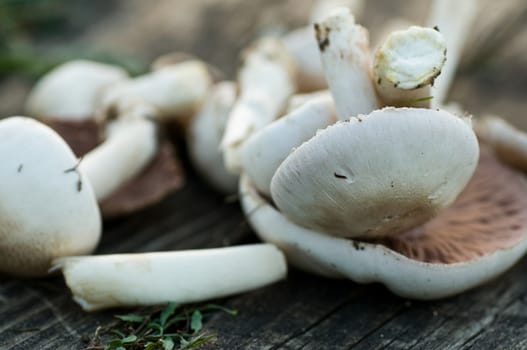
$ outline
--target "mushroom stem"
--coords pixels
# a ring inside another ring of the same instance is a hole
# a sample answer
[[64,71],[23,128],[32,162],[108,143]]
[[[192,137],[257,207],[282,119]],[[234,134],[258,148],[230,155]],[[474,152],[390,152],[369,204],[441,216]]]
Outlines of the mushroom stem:
[[316,99],[320,97],[326,97],[332,100],[332,96],[330,90],[319,90],[314,92],[306,93],[296,94],[291,97],[288,103],[287,112],[289,113],[293,111],[309,101]]
[[155,114],[157,119],[164,120],[173,118],[184,119],[193,114],[200,105],[208,92],[211,81],[206,65],[202,62],[196,60],[163,67],[145,75],[109,86],[103,92],[100,103],[103,111],[102,116],[107,117],[111,115],[110,111],[117,105],[140,99],[158,109],[159,113]]
[[187,141],[190,158],[198,171],[217,189],[225,193],[236,193],[238,181],[238,176],[230,173],[225,168],[222,154],[219,148],[224,131],[228,116],[236,99],[236,91],[237,87],[235,83],[229,81],[225,81],[215,85],[211,90],[209,95],[200,110],[192,120],[188,130]]
[[314,25],[327,81],[335,101],[338,118],[342,120],[361,114],[367,114],[379,107],[373,82],[371,78],[371,64],[368,34],[365,28],[355,24],[354,19],[348,8],[338,8],[322,20]]
[[442,35],[435,29],[413,26],[408,29],[391,33],[375,54],[374,63],[374,78],[379,96],[387,106],[430,107],[430,87],[433,83],[435,78],[440,74],[446,59],[446,43]]
[[286,48],[277,39],[265,38],[258,41],[246,51],[243,65],[238,76],[240,95],[230,114],[221,146],[224,153],[224,161],[228,170],[234,173],[239,173],[240,167],[239,151],[242,144],[255,132],[279,117],[281,112],[285,109],[288,100],[295,90],[294,75],[294,62],[287,52]]
[[61,258],[54,261],[52,270],[61,269],[67,284],[74,296],[74,300],[86,311],[93,311],[105,308],[144,305],[152,305],[169,302],[184,303],[198,302],[244,292],[270,284],[284,278],[287,270],[286,263],[283,254],[272,244],[256,244],[244,246],[212,249],[134,254],[127,254]]
[[89,179],[96,197],[100,203],[121,186],[135,176],[147,165],[157,152],[158,145],[157,134],[157,124],[153,121],[148,119],[131,117],[126,115],[113,122],[107,128],[107,138],[103,143],[85,155],[79,165],[79,170]]
[[512,166],[527,172],[527,134],[511,125],[499,117],[490,116],[482,119],[478,119],[474,120],[474,129],[480,141],[492,147],[500,159]]
[[365,5],[365,0],[317,0],[313,6],[311,12],[310,23],[314,23],[322,20],[336,8],[342,7],[349,8],[352,14],[357,18],[362,16]]
[[462,52],[468,38],[470,32],[470,28],[475,20],[478,9],[478,0],[468,0],[464,1],[448,0],[434,0],[428,20],[428,26],[437,28],[443,34],[446,39],[447,45],[447,60],[441,74],[436,81],[431,92],[434,97],[432,103],[432,107],[436,108],[444,104],[451,85],[454,79],[458,64],[460,60]]
[[241,153],[243,169],[252,180],[259,191],[269,196],[271,195],[270,187],[271,179],[280,165],[293,149],[314,136],[318,129],[322,129],[336,122],[335,109],[331,96],[320,96],[306,102],[298,108],[256,133],[245,143]]

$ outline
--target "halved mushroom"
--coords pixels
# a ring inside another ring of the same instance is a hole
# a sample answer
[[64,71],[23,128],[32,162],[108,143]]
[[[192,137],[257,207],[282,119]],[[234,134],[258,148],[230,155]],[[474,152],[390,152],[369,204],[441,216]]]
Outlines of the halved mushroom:
[[479,164],[470,182],[451,207],[441,212],[427,223],[399,234],[369,241],[336,237],[297,225],[280,212],[266,199],[259,194],[248,177],[243,174],[240,187],[243,208],[253,228],[262,240],[275,244],[284,251],[291,263],[306,270],[329,277],[338,278],[348,278],[361,283],[381,282],[395,293],[404,297],[420,299],[436,299],[460,293],[492,279],[507,270],[527,252],[527,183],[524,175],[500,163],[488,150],[482,149]]
[[83,173],[77,170],[78,160],[62,138],[49,128],[42,124],[29,118],[13,117],[0,121],[0,157],[2,164],[0,171],[0,198],[0,272],[26,277],[45,276],[52,259],[69,255],[89,254],[96,248],[101,232],[101,220],[96,198],[89,181]]

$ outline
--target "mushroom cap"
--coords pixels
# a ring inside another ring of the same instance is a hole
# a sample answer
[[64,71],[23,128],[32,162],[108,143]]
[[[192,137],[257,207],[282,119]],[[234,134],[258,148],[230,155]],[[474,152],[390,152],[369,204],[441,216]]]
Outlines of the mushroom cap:
[[3,164],[0,170],[0,199],[0,271],[14,275],[31,277],[46,275],[52,259],[62,256],[88,254],[94,250],[98,242],[101,231],[101,220],[98,206],[89,181],[80,172],[73,170],[79,162],[68,146],[54,131],[40,123],[31,119],[22,117],[12,117],[0,121],[0,138],[2,142],[0,149],[0,158]]
[[443,208],[451,204],[470,179],[478,161],[479,147],[468,118],[463,119],[444,111],[412,108],[386,108],[330,126],[296,149],[279,167],[272,179],[271,186],[272,197],[280,211],[292,221],[302,226],[337,236],[369,238],[396,234],[412,228],[432,218]]
[[277,245],[286,255],[289,262],[305,270],[333,278],[348,278],[360,283],[381,282],[397,295],[418,299],[437,299],[457,294],[493,279],[516,263],[527,251],[527,182],[524,175],[502,164],[490,153],[482,149],[480,161],[472,179],[453,205],[422,226],[393,237],[367,242],[331,236],[299,226],[290,221],[261,196],[247,176],[242,175],[240,186],[242,206],[252,227],[262,240]]
[[27,99],[25,108],[28,114],[40,118],[80,120],[93,117],[98,96],[102,88],[110,84],[127,79],[128,75],[126,71],[118,67],[85,60],[74,60],[58,66],[40,79],[31,91]]

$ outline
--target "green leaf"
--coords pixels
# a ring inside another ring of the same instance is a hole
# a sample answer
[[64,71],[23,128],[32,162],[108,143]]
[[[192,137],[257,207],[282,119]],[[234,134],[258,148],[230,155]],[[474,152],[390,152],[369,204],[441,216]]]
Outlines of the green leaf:
[[144,321],[146,317],[142,316],[133,314],[129,314],[127,315],[114,315],[114,317],[122,321],[127,322],[136,323],[140,323]]
[[206,343],[210,341],[216,337],[214,334],[206,335],[205,333],[194,338],[189,342],[180,345],[184,346],[180,349],[190,349],[195,348]]
[[121,343],[124,344],[136,342],[137,338],[137,336],[135,335],[130,335],[126,337],[121,339]]
[[116,350],[126,350],[125,347],[120,346],[115,349]]
[[177,307],[177,304],[172,302],[170,303],[169,303],[161,313],[160,316],[160,323],[162,327],[164,327],[169,317],[173,315]]
[[156,343],[158,342],[153,343],[155,342],[149,342],[145,345],[144,350],[154,350],[156,349],[158,344]]
[[173,350],[173,349],[175,345],[172,339],[168,337],[165,337],[165,338],[161,340],[161,342],[163,346],[163,350]]
[[200,311],[199,310],[195,310],[192,314],[191,318],[190,327],[193,332],[196,333],[202,329],[202,315]]
[[115,330],[111,330],[111,334],[112,333],[120,337],[121,338],[123,338],[127,336],[122,332],[120,330],[114,329]]

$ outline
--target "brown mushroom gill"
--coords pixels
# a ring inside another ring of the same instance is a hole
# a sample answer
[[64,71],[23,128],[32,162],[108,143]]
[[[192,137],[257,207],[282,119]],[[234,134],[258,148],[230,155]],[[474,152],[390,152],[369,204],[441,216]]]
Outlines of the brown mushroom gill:
[[[184,180],[182,168],[174,154],[173,148],[169,141],[162,140],[157,153],[152,161],[141,173],[125,184],[101,203],[101,212],[105,218],[120,216],[142,209],[159,201],[172,191],[182,187]],[[93,118],[77,121],[65,121],[49,118],[45,123],[61,135],[79,158],[100,144],[99,127]]]
[[382,244],[412,259],[432,263],[453,263],[467,261],[493,252],[497,250],[509,248],[527,237],[527,182],[523,174],[510,168],[502,163],[488,150],[482,148],[478,165],[474,174],[467,186],[452,205],[430,221],[423,225],[402,234],[377,240],[373,243]]

